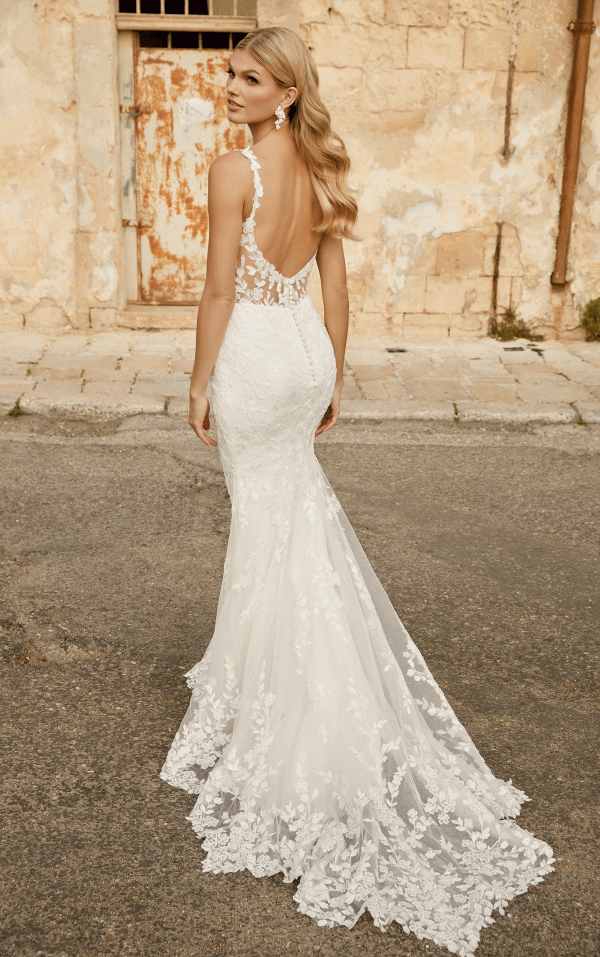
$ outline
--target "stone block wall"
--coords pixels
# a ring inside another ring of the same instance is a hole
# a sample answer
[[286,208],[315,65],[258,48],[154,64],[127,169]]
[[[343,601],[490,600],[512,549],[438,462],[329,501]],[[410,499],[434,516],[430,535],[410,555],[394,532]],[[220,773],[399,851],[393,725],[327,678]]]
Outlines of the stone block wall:
[[[409,0],[258,0],[259,25],[282,23],[298,30],[312,49],[319,67],[323,97],[353,160],[352,180],[361,211],[358,227],[362,242],[346,242],[352,309],[352,336],[390,339],[485,335],[494,289],[498,309],[513,308],[518,316],[549,337],[582,336],[578,316],[589,299],[600,296],[600,121],[600,30],[592,38],[580,167],[569,252],[567,287],[552,287],[573,37],[567,28],[578,7],[572,0]],[[0,326],[39,329],[110,327],[125,304],[120,203],[116,35],[113,0],[17,0],[0,5],[0,276]],[[493,269],[498,223],[503,223],[498,269]],[[515,68],[512,96],[507,93],[510,62]],[[510,119],[510,135],[505,149],[506,118]],[[318,300],[318,276],[311,287]]]
[[[592,37],[580,170],[569,252],[569,282],[565,288],[551,286],[557,234],[567,102],[573,42],[568,25],[577,12],[576,0],[456,0],[298,0],[295,11],[298,25],[319,66],[323,96],[353,160],[353,180],[359,194],[361,244],[346,243],[350,269],[353,334],[388,338],[484,335],[487,328],[494,284],[498,311],[510,307],[532,327],[550,337],[581,336],[579,313],[589,299],[600,295],[600,258],[596,228],[600,218],[600,45],[598,34]],[[498,222],[503,223],[500,261],[495,282],[493,260]],[[507,92],[510,61],[515,64],[512,97]],[[511,124],[507,151],[504,146],[507,112]]]
[[0,260],[0,328],[58,329],[90,327],[90,309],[117,306],[121,294],[119,269],[121,234],[118,164],[116,73],[116,37],[113,0],[17,0],[1,5],[0,14]]

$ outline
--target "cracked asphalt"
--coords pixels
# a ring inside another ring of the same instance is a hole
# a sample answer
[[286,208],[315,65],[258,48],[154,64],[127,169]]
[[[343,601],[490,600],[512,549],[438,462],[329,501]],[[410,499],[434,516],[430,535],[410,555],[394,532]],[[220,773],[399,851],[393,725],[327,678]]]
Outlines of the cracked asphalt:
[[[10,957],[256,957],[321,955],[434,957],[448,953],[392,927],[382,935],[365,915],[352,930],[322,928],[295,910],[292,887],[277,877],[256,879],[247,872],[219,875],[202,873],[203,851],[185,818],[195,799],[161,782],[157,774],[189,700],[182,673],[200,658],[211,636],[229,525],[229,503],[217,455],[199,442],[181,420],[164,416],[100,417],[71,421],[63,415],[0,417],[2,512],[0,535],[3,766],[1,780],[3,819],[0,954]],[[478,957],[598,957],[600,953],[599,775],[599,527],[600,425],[505,425],[346,420],[317,442],[318,455],[378,575],[452,705],[495,773],[510,779],[531,796],[519,822],[552,845],[557,858],[556,872],[511,904],[508,914],[483,932]]]

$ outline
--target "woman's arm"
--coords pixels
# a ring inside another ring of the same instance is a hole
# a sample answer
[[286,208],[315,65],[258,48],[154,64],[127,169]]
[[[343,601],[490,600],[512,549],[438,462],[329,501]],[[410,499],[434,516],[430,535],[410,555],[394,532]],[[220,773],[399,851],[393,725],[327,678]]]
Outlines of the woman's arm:
[[324,307],[324,319],[326,328],[332,342],[336,363],[336,382],[331,402],[316,433],[317,435],[333,427],[339,415],[340,397],[343,384],[344,359],[347,339],[349,314],[349,301],[347,287],[345,262],[342,239],[325,234],[320,243],[316,260],[319,269]]
[[230,153],[219,157],[210,165],[208,177],[208,201],[209,233],[206,280],[198,311],[195,360],[190,383],[190,405],[189,424],[206,445],[216,445],[216,441],[206,434],[205,429],[209,428],[209,405],[206,395],[207,385],[218,355],[235,302],[235,275],[243,218],[244,195],[250,188],[250,166],[240,153]]

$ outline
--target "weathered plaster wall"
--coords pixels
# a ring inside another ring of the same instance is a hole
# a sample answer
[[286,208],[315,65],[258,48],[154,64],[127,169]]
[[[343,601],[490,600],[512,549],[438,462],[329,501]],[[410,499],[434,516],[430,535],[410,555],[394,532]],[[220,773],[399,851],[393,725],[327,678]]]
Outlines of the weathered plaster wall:
[[[519,316],[548,336],[580,335],[579,312],[589,299],[600,295],[600,259],[597,224],[600,220],[600,36],[592,37],[580,170],[569,253],[569,282],[564,289],[551,287],[559,206],[567,99],[573,40],[566,26],[576,14],[577,0],[572,0],[396,0],[258,0],[259,25],[278,23],[300,30],[314,52],[320,70],[323,96],[350,151],[360,208],[361,243],[347,243],[354,335],[429,338],[485,335],[490,311],[498,221],[504,223],[497,289],[497,308],[513,307]],[[0,6],[0,325],[33,328],[105,327],[115,323],[125,304],[118,147],[117,46],[113,0],[17,0]],[[503,155],[509,59],[515,62],[509,155]]]
[[3,135],[0,150],[0,261],[1,289],[0,324],[6,327],[51,328],[89,326],[91,307],[117,306],[118,292],[119,227],[116,124],[118,116],[115,87],[116,67],[113,7],[111,0],[18,0],[2,6],[0,17],[0,123]]
[[[593,37],[579,187],[570,252],[570,286],[554,291],[549,280],[553,269],[560,195],[566,106],[573,42],[566,25],[576,14],[577,0],[548,0],[542,7],[532,0],[299,0],[301,29],[320,67],[323,95],[354,162],[353,180],[359,192],[361,244],[348,243],[354,334],[413,337],[468,336],[484,334],[489,319],[497,222],[504,223],[497,292],[498,309],[513,307],[519,316],[549,336],[568,334],[579,323],[578,309],[600,292],[600,268],[597,237],[600,203],[600,82],[598,36]],[[515,61],[509,157],[503,155],[509,57]]]

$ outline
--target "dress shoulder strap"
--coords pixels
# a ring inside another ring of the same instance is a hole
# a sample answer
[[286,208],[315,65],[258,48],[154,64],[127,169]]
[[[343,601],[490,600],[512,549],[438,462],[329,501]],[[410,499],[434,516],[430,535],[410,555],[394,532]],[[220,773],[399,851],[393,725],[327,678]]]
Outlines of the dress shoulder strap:
[[262,197],[263,193],[262,183],[259,175],[260,165],[255,155],[249,146],[239,151],[250,160],[252,173],[253,173],[254,193],[252,209],[251,213],[246,222],[254,224],[255,211],[260,206],[259,197]]

